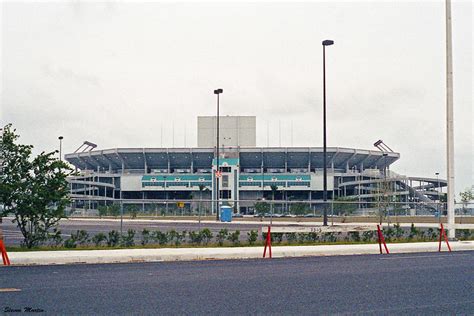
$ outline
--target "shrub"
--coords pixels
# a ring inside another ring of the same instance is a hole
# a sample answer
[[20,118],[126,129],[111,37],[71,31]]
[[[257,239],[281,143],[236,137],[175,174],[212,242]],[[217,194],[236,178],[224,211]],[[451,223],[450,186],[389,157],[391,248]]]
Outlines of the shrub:
[[234,232],[229,234],[227,238],[229,241],[233,243],[233,245],[237,245],[239,242],[240,231],[238,230],[237,230]]
[[175,240],[175,245],[177,246],[181,245],[183,241],[185,241],[187,233],[186,231],[182,231],[181,235],[180,233],[176,233]]
[[104,205],[102,205],[97,208],[99,216],[100,219],[102,216],[106,216],[108,212],[108,207]]
[[277,243],[281,243],[283,239],[283,233],[274,233],[273,232],[272,237],[275,241]]
[[76,248],[77,246],[75,238],[72,236],[70,237],[64,241],[64,247],[67,248]]
[[364,231],[362,235],[362,239],[364,242],[368,242],[372,241],[375,235],[375,232],[373,231]]
[[394,232],[395,238],[400,239],[402,238],[404,234],[404,230],[401,227],[399,223],[398,223],[394,225]]
[[49,233],[48,236],[48,240],[50,241],[50,245],[53,247],[58,247],[63,243],[63,239],[61,235],[61,231],[56,228],[54,228],[53,231],[53,233]]
[[247,239],[249,244],[251,245],[255,244],[256,240],[257,242],[258,235],[258,231],[256,230],[251,230],[251,231],[247,233],[248,238]]
[[321,240],[325,242],[335,242],[337,239],[333,232],[327,232],[323,234]]
[[123,246],[127,247],[131,247],[135,245],[134,239],[136,232],[136,231],[132,229],[128,229],[127,232],[127,234],[122,236],[121,238],[121,242]]
[[165,232],[162,232],[158,230],[153,232],[152,235],[153,240],[157,242],[161,245],[164,245],[170,241],[174,238],[174,234],[173,237],[172,235]]
[[120,240],[120,235],[117,231],[113,230],[108,233],[107,242],[107,246],[111,247],[115,247],[119,244]]
[[117,204],[112,204],[112,205],[108,207],[108,213],[112,216],[117,217],[120,213],[120,206]]
[[288,242],[289,243],[294,243],[297,239],[297,237],[296,233],[286,233],[285,235]]
[[408,234],[408,239],[412,239],[418,235],[419,234],[419,230],[415,228],[414,224],[412,222],[410,229],[409,236]]
[[392,240],[393,236],[395,235],[395,231],[390,227],[386,228],[384,228],[383,231],[383,235],[386,240],[387,242],[388,240],[388,242]]
[[311,242],[315,242],[318,241],[319,237],[317,233],[313,232],[309,232],[311,233],[308,233],[306,239]]
[[142,237],[141,244],[144,245],[148,244],[150,242],[151,238],[152,238],[149,230],[145,228],[142,231]]
[[361,240],[360,235],[360,233],[356,231],[357,232],[349,232],[348,234],[349,240],[353,241],[358,242]]
[[171,230],[167,233],[168,237],[168,242],[172,243],[176,238],[179,234],[175,229]]
[[298,243],[303,243],[305,242],[307,238],[307,234],[305,233],[297,233],[297,237]]
[[438,236],[438,232],[434,230],[434,229],[430,227],[429,229],[428,227],[427,233],[426,231],[427,237],[430,240],[435,240]]
[[206,245],[212,240],[213,236],[212,232],[207,228],[206,228],[202,230],[201,229],[200,233],[202,240],[202,242]]
[[193,244],[200,244],[202,240],[202,234],[201,236],[200,232],[190,231],[189,234],[190,242]]
[[79,245],[83,245],[87,243],[89,240],[89,234],[84,230],[78,230],[77,232],[76,230],[75,236],[74,234],[75,239]]
[[229,234],[227,229],[221,229],[217,235],[216,238],[217,241],[219,246],[221,246],[223,245],[225,240],[227,239],[228,235]]
[[92,241],[95,245],[96,247],[100,246],[102,242],[107,241],[107,236],[103,233],[98,233],[92,237]]

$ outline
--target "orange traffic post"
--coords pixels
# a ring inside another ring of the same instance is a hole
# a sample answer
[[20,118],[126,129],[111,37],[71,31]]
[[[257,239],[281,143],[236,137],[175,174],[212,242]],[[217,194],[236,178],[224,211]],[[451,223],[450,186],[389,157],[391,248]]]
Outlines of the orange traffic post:
[[443,237],[447,245],[449,252],[451,252],[451,248],[447,237],[446,232],[442,223],[440,223],[440,234],[439,243],[439,247],[438,251],[441,252],[441,246]]
[[265,246],[263,256],[264,259],[266,256],[267,246],[269,250],[269,258],[272,258],[271,241],[271,226],[268,226],[268,230],[267,232]]
[[382,243],[384,246],[385,250],[388,255],[389,253],[389,251],[387,246],[382,232],[379,225],[377,225],[377,231],[379,247],[380,254],[383,254],[382,247]]
[[3,240],[0,240],[0,251],[2,255],[3,264],[8,266],[10,265],[10,261],[8,257],[8,256]]

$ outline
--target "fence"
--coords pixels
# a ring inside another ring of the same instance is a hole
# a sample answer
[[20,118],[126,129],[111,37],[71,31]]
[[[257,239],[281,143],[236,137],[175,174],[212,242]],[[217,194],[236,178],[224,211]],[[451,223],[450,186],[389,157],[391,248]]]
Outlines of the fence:
[[[390,218],[395,217],[422,216],[441,217],[446,216],[446,203],[432,202],[399,202],[391,201],[387,202],[381,201],[370,202],[364,201],[324,201],[286,200],[220,200],[219,204],[233,207],[235,216],[244,215],[248,216],[275,217],[322,217],[326,208],[328,217],[346,217],[357,216]],[[66,216],[117,216],[121,214],[128,216],[150,216],[154,217],[163,216],[210,216],[215,215],[214,206],[218,203],[214,200],[124,200],[109,202],[104,202],[100,205],[96,202],[92,204],[74,201],[67,211]],[[455,205],[455,217],[474,217],[474,203],[459,203]]]

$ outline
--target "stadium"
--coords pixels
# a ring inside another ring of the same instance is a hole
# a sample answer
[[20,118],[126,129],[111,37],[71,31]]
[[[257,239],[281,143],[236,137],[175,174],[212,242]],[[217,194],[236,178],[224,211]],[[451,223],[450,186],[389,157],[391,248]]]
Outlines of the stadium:
[[[219,190],[217,190],[216,175],[217,156],[216,145],[216,116],[198,117],[198,146],[194,148],[116,148],[97,150],[95,144],[86,141],[74,153],[66,154],[65,159],[76,168],[77,174],[69,178],[72,212],[92,212],[102,205],[119,204],[123,206],[133,206],[145,213],[149,212],[193,214],[204,204],[205,213],[214,213],[216,206],[211,201],[219,200],[220,204],[232,206],[236,214],[254,214],[256,202],[274,201],[276,213],[284,214],[291,213],[291,204],[305,203],[308,213],[320,212],[323,201],[323,147],[256,147],[256,119],[252,116],[230,116],[220,117],[219,154]],[[400,154],[393,151],[381,141],[377,141],[373,150],[335,147],[327,147],[327,179],[328,201],[350,202],[355,206],[352,213],[368,215],[376,211],[381,204],[389,202],[408,214],[414,212],[428,214],[438,211],[444,196],[442,189],[447,185],[446,180],[435,178],[412,177],[394,172],[390,166],[400,159]]]

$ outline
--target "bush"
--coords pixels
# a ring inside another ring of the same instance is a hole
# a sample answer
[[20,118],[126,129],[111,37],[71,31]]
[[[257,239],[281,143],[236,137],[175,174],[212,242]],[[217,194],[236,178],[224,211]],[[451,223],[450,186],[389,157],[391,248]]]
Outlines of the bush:
[[202,234],[201,236],[200,232],[190,231],[189,234],[190,241],[192,244],[196,244],[199,245],[201,243],[202,239]]
[[386,241],[390,242],[395,234],[395,231],[390,227],[386,228],[384,228],[382,232],[383,232],[383,235],[386,240]]
[[141,244],[144,245],[148,244],[150,242],[151,238],[150,231],[147,229],[145,227],[142,231],[142,237]]
[[75,238],[72,236],[70,237],[64,241],[64,247],[67,248],[76,248],[77,246]]
[[285,235],[288,242],[288,243],[292,243],[296,242],[297,238],[297,237],[296,233],[286,233]]
[[89,234],[84,230],[78,230],[77,232],[76,230],[75,236],[74,234],[75,239],[79,245],[85,245],[89,240]]
[[361,240],[360,233],[358,232],[349,232],[348,235],[349,240],[353,241],[358,242]]
[[120,235],[117,231],[113,230],[108,233],[107,242],[107,246],[111,247],[115,247],[119,244],[120,240]]
[[434,229],[430,227],[429,229],[428,227],[427,233],[426,231],[427,237],[430,240],[436,240],[438,236],[438,232],[434,230]]
[[416,237],[419,233],[419,230],[415,228],[414,224],[412,223],[411,225],[409,234],[408,239],[412,239]]
[[239,244],[239,240],[240,232],[241,231],[237,230],[234,232],[229,234],[227,238],[229,241],[233,243],[233,245],[235,245]]
[[103,233],[98,233],[92,237],[92,241],[95,245],[96,247],[100,246],[102,242],[107,241],[107,236]]
[[225,240],[227,239],[228,235],[229,234],[227,229],[221,229],[217,235],[216,238],[217,241],[219,246],[221,246],[223,245]]
[[181,245],[183,241],[185,241],[187,233],[186,231],[182,231],[182,233],[181,234],[176,232],[175,239],[175,245],[177,246]]
[[319,237],[317,233],[313,232],[311,232],[307,234],[306,239],[311,242],[315,242],[318,241]]
[[106,216],[108,212],[108,207],[104,205],[102,205],[97,208],[99,216],[100,219],[102,216]]
[[118,217],[116,216],[120,215],[120,206],[117,204],[112,204],[112,205],[108,207],[108,214],[110,214],[111,216]]
[[283,239],[283,233],[273,233],[272,236],[276,243],[281,243]]
[[206,228],[202,230],[201,229],[200,233],[202,241],[206,246],[211,240],[212,240],[213,236],[212,232],[207,228]]
[[394,225],[394,232],[395,238],[400,239],[402,238],[404,234],[404,230],[401,227],[399,223],[398,223]]
[[48,234],[48,239],[50,242],[50,246],[54,247],[58,247],[63,243],[63,239],[61,235],[61,231],[54,227],[53,232]]
[[257,242],[258,235],[258,231],[256,230],[251,230],[251,231],[247,233],[248,238],[247,239],[249,244],[251,245],[255,244],[256,240]]
[[373,240],[375,235],[375,232],[373,231],[367,231],[363,232],[362,236],[362,240],[365,242],[369,242]]
[[131,247],[135,245],[134,239],[136,232],[136,231],[132,229],[128,229],[127,232],[127,234],[122,236],[121,238],[121,242],[122,246],[129,247]]
[[153,240],[160,244],[160,245],[164,245],[168,243],[168,241],[172,241],[173,237],[167,233],[166,232],[162,232],[158,230],[153,232],[152,235]]

